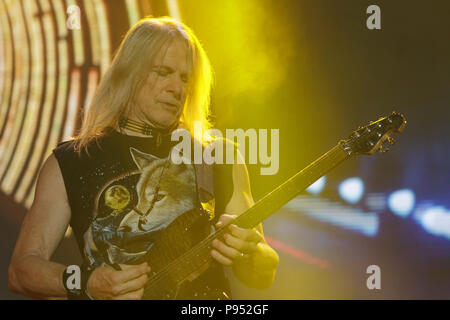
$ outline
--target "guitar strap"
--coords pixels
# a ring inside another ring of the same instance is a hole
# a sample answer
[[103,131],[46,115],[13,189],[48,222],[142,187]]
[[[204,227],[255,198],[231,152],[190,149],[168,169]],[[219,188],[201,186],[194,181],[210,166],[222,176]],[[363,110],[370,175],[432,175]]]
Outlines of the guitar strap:
[[195,164],[195,171],[197,183],[197,189],[198,197],[200,204],[205,211],[208,212],[210,221],[214,219],[215,215],[215,204],[214,181],[214,166],[203,163],[201,164]]
[[[210,220],[213,225],[217,222],[219,216],[224,213],[226,206],[230,200],[233,192],[232,170],[233,164],[213,164],[209,165],[203,162],[202,164],[196,164],[195,168],[197,183],[197,188],[200,202],[203,208],[211,212]],[[223,150],[225,150],[225,144],[230,142],[224,139],[223,140]]]

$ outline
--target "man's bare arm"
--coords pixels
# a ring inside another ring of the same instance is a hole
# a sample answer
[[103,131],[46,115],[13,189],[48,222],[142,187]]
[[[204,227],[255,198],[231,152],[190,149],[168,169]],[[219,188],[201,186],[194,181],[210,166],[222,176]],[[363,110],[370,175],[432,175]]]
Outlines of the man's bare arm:
[[52,154],[45,162],[41,170],[37,181],[34,201],[23,222],[9,268],[9,290],[34,298],[47,299],[63,299],[67,297],[62,281],[62,274],[66,266],[61,264],[49,261],[64,235],[70,220],[71,214],[64,183],[56,158]]
[[[68,299],[62,280],[62,274],[67,266],[49,261],[52,255],[62,239],[69,223],[71,215],[64,183],[56,158],[52,154],[46,161],[40,173],[36,187],[35,199],[32,206],[26,216],[13,254],[9,269],[9,287],[11,291],[33,298],[44,299]],[[96,299],[141,299],[144,291],[143,287],[147,281],[150,269],[146,262],[139,265],[120,265],[123,270],[117,271],[108,265],[94,270],[89,279],[87,286],[90,295]]]
[[[249,287],[263,289],[268,287],[273,283],[277,266],[279,261],[278,254],[267,243],[264,238],[262,226],[261,224],[252,229],[246,229],[240,228],[234,225],[230,226],[230,233],[225,237],[224,242],[217,240],[212,244],[215,249],[212,253],[213,258],[225,265],[232,265],[234,274],[238,279]],[[239,152],[237,156],[241,158],[242,164],[237,163],[233,165],[232,177],[233,179],[233,193],[231,198],[225,209],[225,213],[219,219],[219,223],[217,227],[228,224],[231,220],[241,214],[254,205],[247,168],[243,161],[242,157]],[[249,253],[243,259],[239,258],[240,252],[245,252]]]

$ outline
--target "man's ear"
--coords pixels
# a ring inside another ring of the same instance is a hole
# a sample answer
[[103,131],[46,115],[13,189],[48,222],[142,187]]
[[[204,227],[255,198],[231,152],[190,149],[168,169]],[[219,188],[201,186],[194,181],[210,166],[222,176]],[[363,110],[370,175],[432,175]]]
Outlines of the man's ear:
[[132,147],[130,147],[130,153],[131,155],[133,160],[139,169],[141,170],[155,160],[161,159],[152,155],[142,152]]

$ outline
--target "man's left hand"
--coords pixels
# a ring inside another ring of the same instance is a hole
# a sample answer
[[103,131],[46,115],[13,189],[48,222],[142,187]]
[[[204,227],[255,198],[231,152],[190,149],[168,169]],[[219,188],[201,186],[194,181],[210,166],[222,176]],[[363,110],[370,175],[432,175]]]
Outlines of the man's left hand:
[[[234,224],[227,225],[229,232],[225,233],[222,241],[216,238],[212,243],[214,249],[211,252],[211,256],[220,263],[227,266],[231,266],[235,260],[245,257],[246,254],[251,254],[257,251],[257,243],[263,242],[263,236],[257,231],[253,229],[249,229],[241,228]],[[223,214],[219,218],[218,222],[216,224],[216,229],[225,226],[237,217],[236,215]]]

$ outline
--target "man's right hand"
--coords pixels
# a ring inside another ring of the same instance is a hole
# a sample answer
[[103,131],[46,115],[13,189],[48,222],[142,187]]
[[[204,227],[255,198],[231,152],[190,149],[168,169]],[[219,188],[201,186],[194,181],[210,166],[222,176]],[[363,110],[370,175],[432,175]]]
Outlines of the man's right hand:
[[87,290],[94,299],[103,300],[139,300],[142,298],[144,291],[144,286],[148,280],[148,273],[150,272],[150,268],[147,263],[144,263],[139,265],[129,265],[119,264],[122,270],[118,271],[110,266],[106,266],[100,267],[94,270],[88,280],[87,286]]

